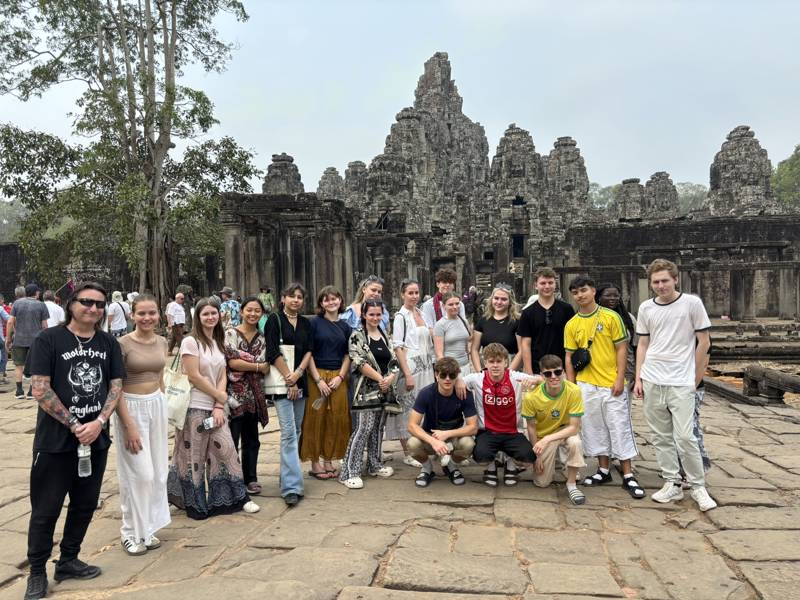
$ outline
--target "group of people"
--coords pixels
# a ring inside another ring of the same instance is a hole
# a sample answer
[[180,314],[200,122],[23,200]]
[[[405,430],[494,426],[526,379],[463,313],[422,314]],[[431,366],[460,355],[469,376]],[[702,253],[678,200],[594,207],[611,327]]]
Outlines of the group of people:
[[[362,280],[349,306],[337,288],[328,285],[317,293],[313,318],[302,315],[308,291],[297,282],[281,290],[279,303],[268,309],[261,294],[235,300],[231,288],[195,303],[191,335],[179,330],[182,307],[178,297],[165,309],[177,355],[158,332],[162,315],[154,297],[138,294],[130,304],[132,331],[118,338],[100,328],[109,308],[106,290],[94,283],[80,284],[66,303],[64,324],[43,330],[32,340],[26,366],[39,407],[32,465],[28,560],[32,569],[25,598],[42,598],[48,592],[45,565],[51,553],[53,532],[66,493],[71,497],[54,578],[92,578],[101,570],[78,559],[79,548],[98,500],[109,445],[108,420],[114,420],[122,518],[121,541],[125,553],[138,556],[160,546],[156,533],[170,522],[169,502],[195,519],[260,508],[250,497],[263,491],[258,479],[259,429],[267,425],[272,404],[280,425],[280,495],[289,507],[304,499],[303,462],[310,463],[309,477],[337,481],[351,489],[364,488],[364,477],[392,477],[394,469],[384,463],[383,440],[400,440],[406,463],[420,469],[413,485],[427,488],[439,472],[455,486],[467,482],[461,468],[468,459],[485,466],[481,481],[489,486],[517,485],[524,470],[531,467],[536,487],[553,483],[558,458],[564,465],[567,495],[575,505],[587,502],[577,482],[586,457],[597,458],[598,470],[582,479],[583,489],[612,483],[611,460],[619,460],[623,487],[636,500],[646,496],[631,466],[637,450],[631,419],[630,394],[644,398],[644,413],[652,432],[664,486],[650,497],[659,503],[681,499],[686,486],[702,511],[716,506],[705,488],[696,391],[703,377],[709,346],[709,320],[699,298],[679,292],[677,266],[659,258],[647,268],[654,297],[640,306],[636,323],[622,304],[619,288],[580,276],[570,281],[569,292],[579,311],[557,297],[556,272],[546,267],[536,272],[537,299],[520,312],[512,288],[497,284],[472,326],[460,297],[452,292],[457,278],[450,268],[435,273],[437,292],[420,306],[421,284],[409,279],[401,283],[402,306],[392,318],[382,298],[384,281],[376,275]],[[161,372],[179,364],[192,386],[185,422],[177,423],[172,458],[168,456],[168,424]]]

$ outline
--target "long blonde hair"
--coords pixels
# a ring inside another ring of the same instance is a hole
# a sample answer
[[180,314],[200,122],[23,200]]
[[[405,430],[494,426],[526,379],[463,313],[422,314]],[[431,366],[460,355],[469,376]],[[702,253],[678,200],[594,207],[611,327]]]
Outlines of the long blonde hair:
[[375,275],[371,275],[360,281],[358,285],[358,289],[354,300],[352,304],[360,306],[364,302],[365,289],[368,285],[375,284],[379,284],[383,288],[385,285],[385,281],[380,277]]
[[493,297],[498,291],[506,294],[509,298],[509,306],[508,313],[513,321],[519,321],[521,314],[513,291],[510,287],[497,285],[499,286],[494,287],[489,297],[484,301],[483,312],[483,316],[487,319],[494,318],[494,308],[492,302]]

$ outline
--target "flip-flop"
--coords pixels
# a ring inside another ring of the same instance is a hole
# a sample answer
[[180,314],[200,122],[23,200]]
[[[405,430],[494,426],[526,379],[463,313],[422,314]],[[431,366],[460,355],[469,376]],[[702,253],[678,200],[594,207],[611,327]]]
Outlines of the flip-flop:
[[260,494],[262,491],[262,486],[257,482],[252,482],[246,485],[248,493],[256,495]]
[[332,478],[329,472],[325,471],[318,472],[312,471],[308,471],[308,475],[316,479],[321,480],[327,480]]

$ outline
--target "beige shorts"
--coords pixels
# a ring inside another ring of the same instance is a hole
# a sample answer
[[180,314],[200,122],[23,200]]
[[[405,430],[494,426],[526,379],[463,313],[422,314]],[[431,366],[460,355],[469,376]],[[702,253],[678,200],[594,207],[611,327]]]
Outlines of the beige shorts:
[[[454,462],[460,463],[471,456],[475,443],[473,436],[467,436],[458,438],[451,438],[446,441],[453,444],[452,458]],[[407,449],[410,455],[418,461],[422,463],[426,462],[429,456],[435,454],[435,452],[430,444],[412,436],[407,440]]]
[[[539,487],[545,487],[551,484],[554,478],[555,470],[556,455],[559,454],[561,460],[566,467],[572,467],[581,468],[586,466],[583,456],[583,448],[580,435],[574,435],[557,442],[550,443],[537,459],[533,469],[533,483]],[[543,466],[543,471],[539,473],[538,468]]]

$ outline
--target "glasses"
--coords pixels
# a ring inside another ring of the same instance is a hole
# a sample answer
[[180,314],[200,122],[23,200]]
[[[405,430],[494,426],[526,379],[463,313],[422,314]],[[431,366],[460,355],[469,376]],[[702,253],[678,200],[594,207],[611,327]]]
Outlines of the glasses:
[[438,376],[440,379],[451,380],[455,380],[459,377],[457,373],[439,373]]
[[551,309],[546,309],[545,314],[545,325],[548,325],[552,323],[552,313]]
[[504,291],[509,292],[513,291],[513,289],[510,285],[503,283],[499,283],[495,285],[495,289],[499,289]]
[[559,377],[563,374],[563,369],[555,369],[553,370],[548,370],[542,371],[542,375],[546,378]]
[[77,298],[75,301],[88,308],[93,305],[99,310],[104,310],[106,306],[106,301],[95,300],[87,298]]

